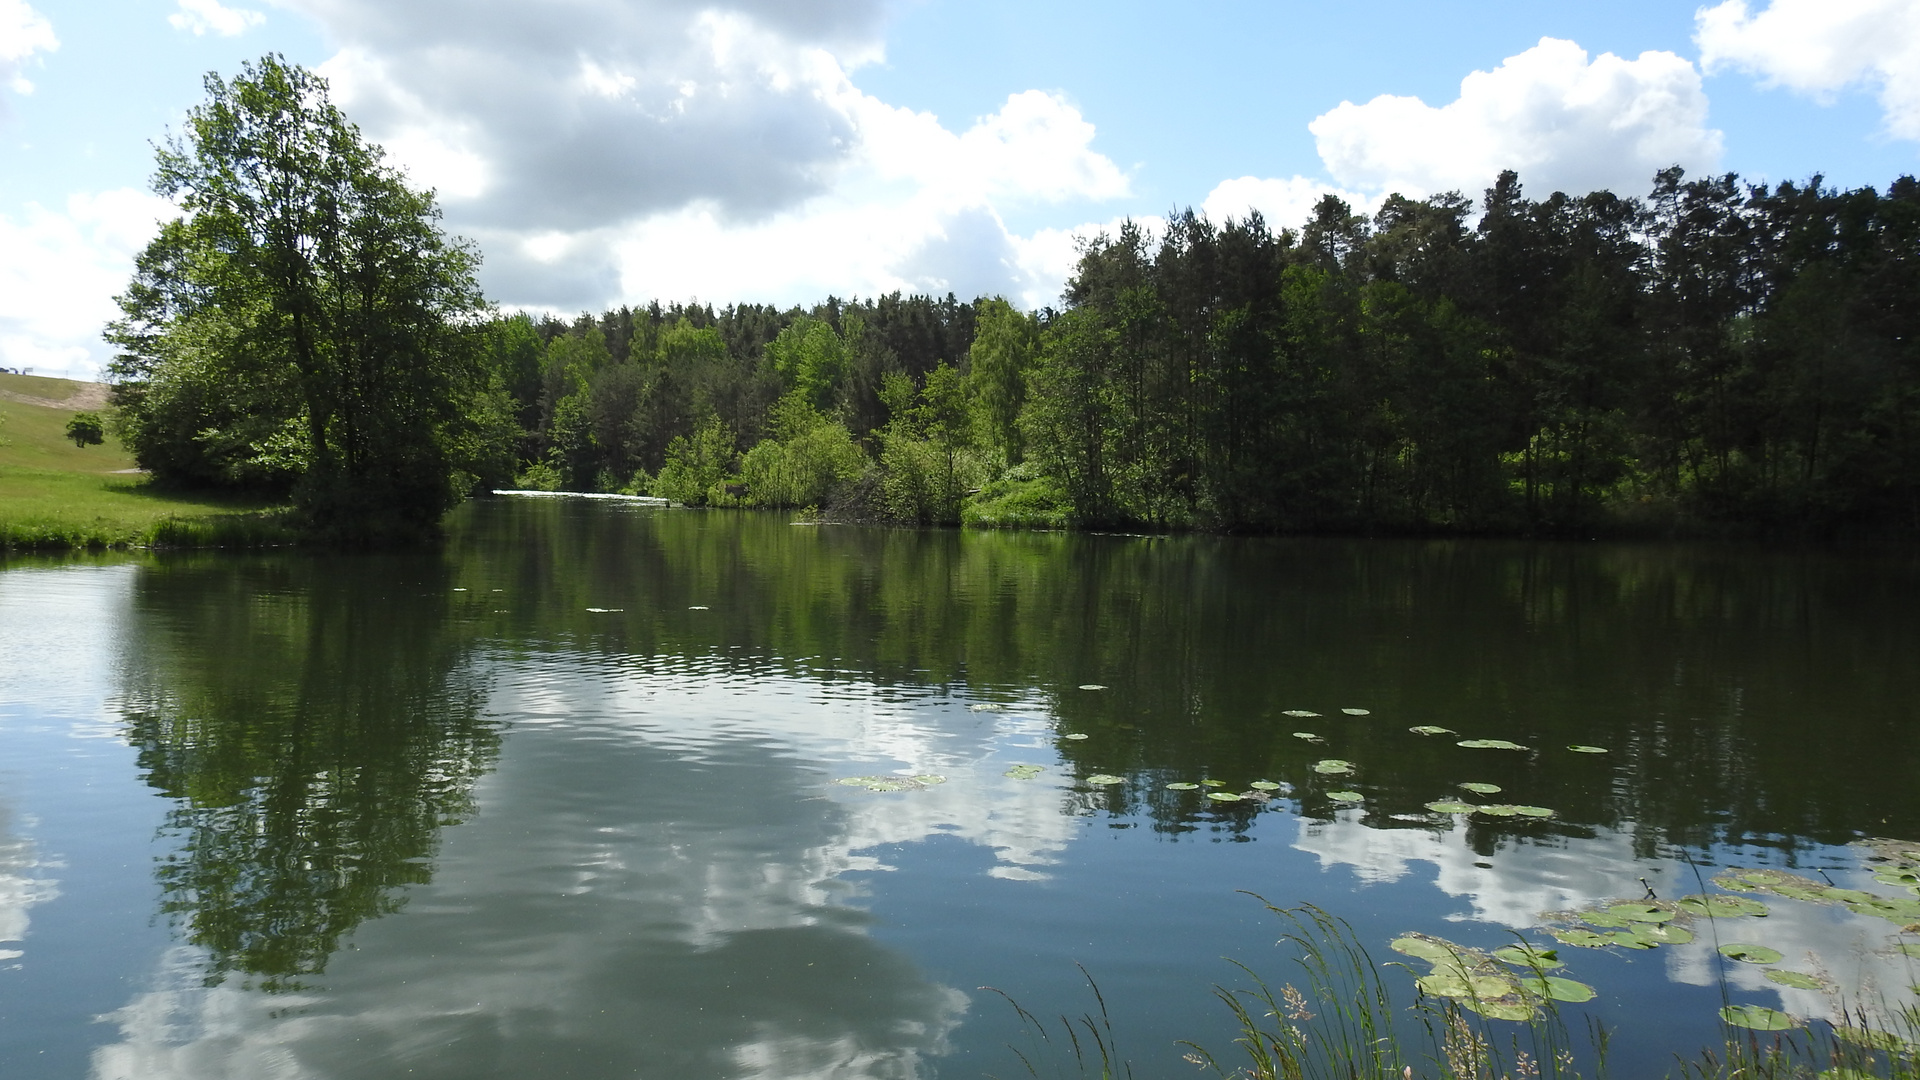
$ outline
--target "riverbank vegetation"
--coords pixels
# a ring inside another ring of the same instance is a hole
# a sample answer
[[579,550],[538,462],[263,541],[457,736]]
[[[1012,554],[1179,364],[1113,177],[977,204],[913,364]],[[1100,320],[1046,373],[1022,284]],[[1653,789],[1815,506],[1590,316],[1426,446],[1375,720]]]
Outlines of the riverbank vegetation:
[[117,430],[158,481],[288,499],[308,533],[356,544],[430,536],[452,501],[497,487],[645,493],[699,506],[817,507],[849,519],[992,526],[1196,528],[1247,532],[1908,534],[1920,529],[1920,184],[1908,175],[1881,191],[1660,172],[1648,195],[1527,193],[1516,173],[1502,173],[1481,196],[1387,197],[1370,216],[1329,195],[1299,230],[1178,213],[1152,231],[1133,223],[1086,243],[1059,308],[1023,313],[1000,299],[892,295],[799,308],[657,304],[565,319],[491,313],[473,281],[479,252],[441,234],[432,194],[413,191],[327,100],[324,80],[271,56],[230,81],[208,76],[209,99],[161,154],[155,184],[187,211],[146,250],[111,331]]

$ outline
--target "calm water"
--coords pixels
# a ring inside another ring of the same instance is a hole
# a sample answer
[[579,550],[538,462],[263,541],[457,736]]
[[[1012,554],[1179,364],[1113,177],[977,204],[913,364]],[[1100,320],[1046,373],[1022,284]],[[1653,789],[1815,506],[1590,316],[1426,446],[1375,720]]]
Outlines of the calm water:
[[[1247,982],[1224,957],[1294,980],[1273,918],[1241,889],[1342,914],[1377,959],[1408,929],[1488,948],[1541,934],[1541,913],[1654,891],[1674,899],[1725,866],[1778,866],[1897,896],[1865,872],[1859,836],[1920,837],[1920,567],[1914,558],[1711,548],[931,533],[790,525],[785,517],[505,500],[464,508],[445,551],[404,557],[198,556],[0,563],[0,1076],[20,1078],[1025,1076],[1007,1044],[1034,1051],[996,987],[1045,1015],[1093,1007],[1077,963],[1098,980],[1138,1076],[1189,1075],[1177,1039],[1228,1050],[1232,1032],[1209,988]],[[1721,996],[1820,1017],[1834,1002],[1719,959],[1706,939],[1649,951],[1563,949],[1615,1037],[1616,1075],[1657,1074],[1713,1038]],[[1737,931],[1850,994],[1906,994],[1917,962],[1887,952],[1897,925],[1834,906],[1776,901]],[[1430,814],[1467,780],[1503,785],[1498,799],[1553,808],[1551,821]],[[1272,801],[1217,802],[1167,783],[1287,784]],[[1527,744],[1528,752],[1468,749],[1407,730],[1422,724]],[[924,789],[876,793],[836,779],[899,774],[945,777]],[[1328,757],[1358,765],[1348,778],[1313,772]],[[1411,975],[1395,967],[1386,979],[1411,1002]]]

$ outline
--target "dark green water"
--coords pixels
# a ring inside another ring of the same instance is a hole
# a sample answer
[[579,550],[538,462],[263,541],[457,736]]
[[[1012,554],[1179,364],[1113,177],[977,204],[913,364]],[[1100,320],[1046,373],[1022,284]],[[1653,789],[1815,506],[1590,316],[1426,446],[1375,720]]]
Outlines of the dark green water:
[[[405,556],[214,555],[4,563],[0,585],[0,1077],[866,1077],[1026,1075],[1006,1044],[1034,1052],[995,986],[1045,1015],[1093,1007],[1076,962],[1097,978],[1138,1076],[1191,1075],[1176,1039],[1228,1049],[1233,1032],[1209,988],[1246,982],[1224,957],[1294,980],[1273,919],[1241,889],[1342,914],[1377,958],[1407,929],[1488,947],[1540,936],[1541,914],[1612,898],[1679,897],[1725,865],[1784,867],[1897,896],[1865,873],[1860,836],[1920,837],[1920,563],[1912,556],[1725,548],[988,534],[794,526],[781,516],[655,510],[561,501],[499,501],[463,508],[444,552]],[[1648,951],[1563,949],[1614,1037],[1616,1075],[1656,1075],[1714,1038],[1722,996],[1820,1018],[1835,995],[1787,988],[1717,956],[1706,939]],[[1848,994],[1910,994],[1916,962],[1885,952],[1898,927],[1836,906],[1779,902],[1738,931]],[[1549,821],[1429,813],[1466,780],[1501,784],[1500,800],[1552,808]],[[1167,783],[1286,784],[1272,801],[1217,802]],[[944,776],[924,789],[876,793],[835,779],[887,774]],[[1465,749],[1414,724],[1525,743],[1526,752]],[[1326,757],[1354,761],[1352,777],[1312,771]],[[1386,973],[1410,1003],[1411,974]]]

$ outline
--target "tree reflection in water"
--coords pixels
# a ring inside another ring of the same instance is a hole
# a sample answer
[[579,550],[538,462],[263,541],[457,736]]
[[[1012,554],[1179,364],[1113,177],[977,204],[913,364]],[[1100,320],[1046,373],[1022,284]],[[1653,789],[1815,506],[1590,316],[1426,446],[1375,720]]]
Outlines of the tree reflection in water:
[[289,990],[323,969],[343,937],[365,920],[394,912],[405,902],[402,887],[427,882],[440,829],[472,813],[471,786],[494,762],[499,735],[481,715],[483,692],[458,620],[448,618],[448,569],[436,555],[366,557],[168,560],[143,570],[134,591],[135,616],[145,631],[133,636],[122,706],[148,784],[179,802],[166,819],[178,846],[160,860],[161,909],[177,920],[186,940],[206,951],[209,986],[237,971],[264,990]]

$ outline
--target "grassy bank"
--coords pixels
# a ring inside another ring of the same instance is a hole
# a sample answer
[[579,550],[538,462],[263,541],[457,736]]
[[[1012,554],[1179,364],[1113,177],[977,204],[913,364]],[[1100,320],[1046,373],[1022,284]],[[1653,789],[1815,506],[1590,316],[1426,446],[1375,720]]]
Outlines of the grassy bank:
[[205,547],[292,543],[293,535],[282,523],[278,507],[263,502],[158,490],[134,469],[133,459],[111,434],[104,445],[80,448],[65,437],[66,422],[83,406],[92,406],[99,393],[88,384],[33,376],[0,374],[0,468],[0,550],[59,550],[154,546]]

